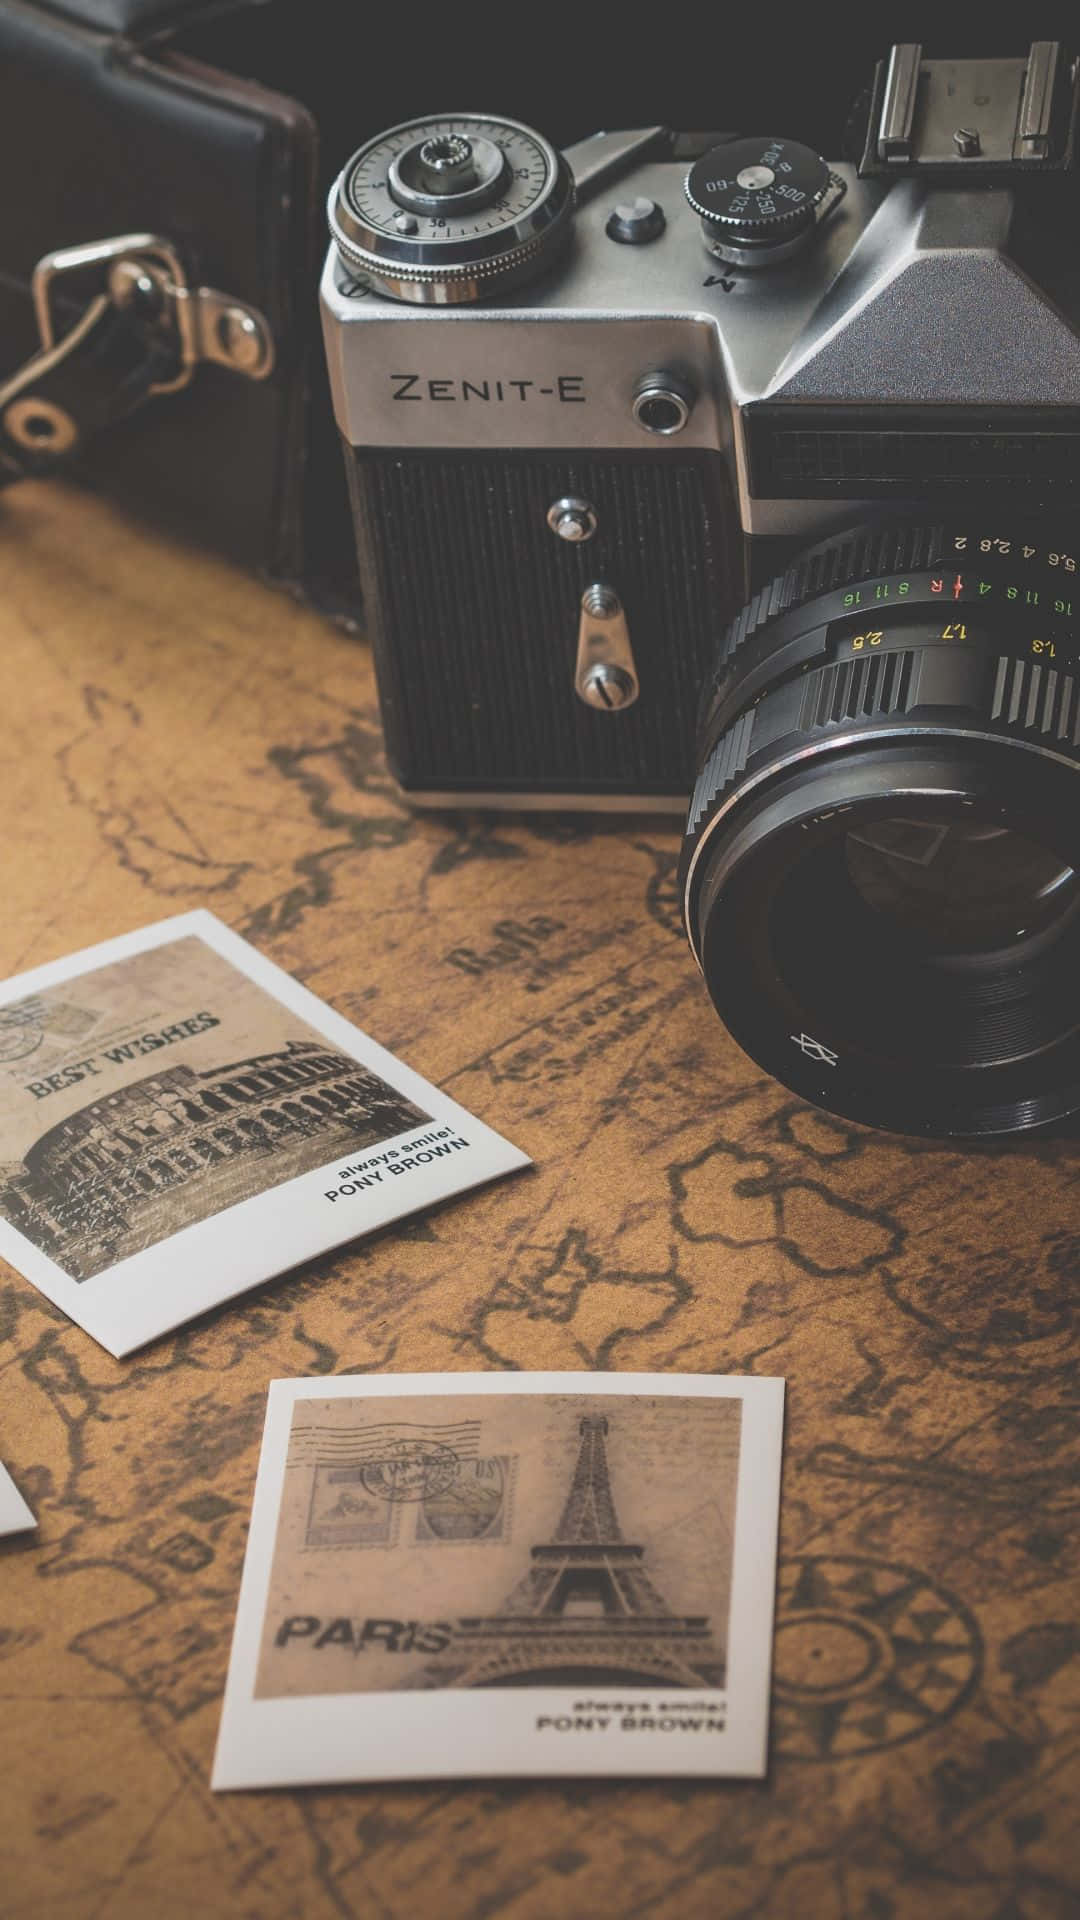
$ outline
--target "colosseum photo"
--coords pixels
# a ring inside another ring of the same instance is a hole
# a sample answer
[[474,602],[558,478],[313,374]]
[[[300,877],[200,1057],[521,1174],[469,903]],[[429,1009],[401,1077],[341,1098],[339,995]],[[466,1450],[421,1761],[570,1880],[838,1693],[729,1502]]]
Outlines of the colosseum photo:
[[323,1042],[292,1040],[283,1048],[201,1072],[183,1064],[167,1067],[90,1102],[38,1137],[20,1162],[0,1167],[0,1210],[17,1230],[80,1282],[174,1233],[340,1157],[392,1137],[431,1118],[375,1074]]

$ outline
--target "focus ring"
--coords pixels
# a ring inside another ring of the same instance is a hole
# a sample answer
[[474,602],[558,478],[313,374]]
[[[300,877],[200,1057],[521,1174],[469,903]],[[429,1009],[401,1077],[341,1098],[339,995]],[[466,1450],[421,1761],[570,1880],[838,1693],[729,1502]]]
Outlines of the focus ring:
[[1038,662],[1001,654],[998,659],[989,718],[1003,726],[1015,727],[1022,733],[1039,732],[1044,738],[1080,748],[1080,683],[1074,675],[1061,673]]
[[1022,742],[1069,760],[1080,751],[1080,676],[1003,650],[1009,634],[1000,627],[994,636],[954,648],[919,635],[909,645],[886,647],[874,655],[809,661],[803,673],[773,685],[723,727],[712,742],[695,787],[686,828],[685,854],[689,853],[725,790],[738,785],[753,758],[755,774],[764,771],[774,756],[783,761],[798,741],[809,751],[831,735],[856,733],[868,745],[877,731],[887,732],[902,718],[911,736],[948,734]]
[[857,720],[869,722],[912,710],[920,698],[922,649],[894,649],[882,655],[834,662],[805,677],[799,728],[808,732]]
[[743,715],[722,737],[708,757],[696,784],[691,801],[686,831],[688,836],[693,835],[719,795],[745,768],[749,754],[755,715],[752,711]]

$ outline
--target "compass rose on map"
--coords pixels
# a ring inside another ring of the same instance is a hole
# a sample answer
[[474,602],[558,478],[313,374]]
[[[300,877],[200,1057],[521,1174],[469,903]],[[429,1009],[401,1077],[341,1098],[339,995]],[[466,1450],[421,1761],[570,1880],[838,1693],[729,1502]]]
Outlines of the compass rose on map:
[[780,1567],[775,1656],[774,1748],[790,1757],[839,1759],[907,1741],[949,1717],[966,1700],[980,1676],[981,1646],[976,1623],[962,1603],[915,1570],[868,1559],[824,1555],[800,1557]]

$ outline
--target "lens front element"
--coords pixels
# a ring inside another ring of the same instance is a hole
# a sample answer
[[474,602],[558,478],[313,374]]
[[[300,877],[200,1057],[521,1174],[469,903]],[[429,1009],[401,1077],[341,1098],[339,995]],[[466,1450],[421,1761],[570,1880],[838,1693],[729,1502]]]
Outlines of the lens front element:
[[894,816],[847,832],[845,849],[848,874],[859,895],[876,912],[892,922],[896,931],[917,941],[945,963],[1013,950],[1060,926],[1078,900],[1077,877],[1055,854],[1003,826],[955,821],[933,814],[921,820]]

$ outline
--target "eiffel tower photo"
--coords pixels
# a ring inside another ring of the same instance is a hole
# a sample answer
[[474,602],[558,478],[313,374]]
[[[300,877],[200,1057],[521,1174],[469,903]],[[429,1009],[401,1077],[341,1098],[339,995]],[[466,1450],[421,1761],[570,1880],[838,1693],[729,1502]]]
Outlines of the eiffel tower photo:
[[679,1615],[669,1609],[645,1567],[645,1546],[625,1541],[616,1514],[607,1463],[608,1416],[588,1414],[580,1419],[580,1448],[568,1495],[553,1540],[532,1546],[530,1566],[497,1614],[457,1619],[451,1655],[411,1683],[420,1687],[627,1686],[718,1688],[725,1684],[725,1657],[712,1636],[708,1615]]

